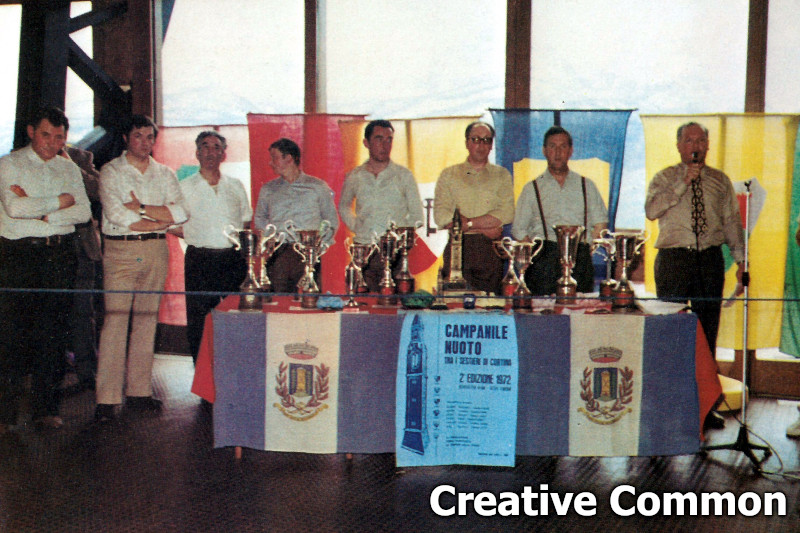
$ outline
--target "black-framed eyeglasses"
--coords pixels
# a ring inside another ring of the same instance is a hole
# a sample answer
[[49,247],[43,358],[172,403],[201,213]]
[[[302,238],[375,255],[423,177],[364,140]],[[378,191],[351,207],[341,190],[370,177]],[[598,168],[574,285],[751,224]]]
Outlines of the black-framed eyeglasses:
[[482,144],[489,145],[493,143],[493,137],[470,137],[469,139],[473,144],[477,144],[481,143]]

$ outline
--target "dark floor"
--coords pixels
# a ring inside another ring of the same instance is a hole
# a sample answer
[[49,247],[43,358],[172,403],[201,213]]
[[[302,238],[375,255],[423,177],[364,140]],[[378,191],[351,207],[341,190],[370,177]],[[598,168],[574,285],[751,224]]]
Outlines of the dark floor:
[[[83,392],[67,398],[62,409],[67,428],[43,433],[26,424],[19,426],[13,437],[0,439],[0,532],[90,531],[95,532],[208,532],[472,531],[737,532],[800,532],[799,482],[773,475],[753,476],[750,462],[739,452],[714,452],[707,457],[687,456],[664,458],[563,458],[518,457],[516,468],[434,467],[395,470],[393,455],[356,455],[350,462],[343,456],[278,453],[244,450],[243,459],[235,461],[231,449],[212,449],[211,415],[189,391],[192,374],[191,359],[183,357],[160,357],[155,366],[156,394],[166,402],[162,414],[126,416],[114,427],[93,427],[93,392]],[[788,499],[787,516],[714,516],[704,517],[652,516],[618,517],[609,509],[609,495],[615,486],[631,484],[637,493],[694,492],[783,492]],[[460,492],[521,492],[526,485],[538,492],[541,483],[562,497],[567,493],[591,492],[597,496],[597,516],[584,518],[571,511],[567,516],[556,516],[551,504],[549,516],[481,517],[472,512],[464,517],[439,518],[429,508],[429,494],[439,484],[454,485]],[[765,468],[778,471],[781,457],[785,471],[798,471],[800,442],[785,438],[785,426],[798,415],[793,403],[758,398],[748,405],[749,425],[773,445],[776,452]],[[729,418],[726,430],[712,432],[712,443],[728,443],[736,438],[736,424]]]

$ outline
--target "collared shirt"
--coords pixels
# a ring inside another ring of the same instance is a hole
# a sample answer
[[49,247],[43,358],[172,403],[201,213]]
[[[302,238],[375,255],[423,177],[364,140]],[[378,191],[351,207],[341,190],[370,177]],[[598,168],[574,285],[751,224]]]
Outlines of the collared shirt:
[[376,176],[366,168],[366,162],[355,168],[347,175],[341,194],[339,205],[339,213],[343,221],[354,234],[355,242],[364,244],[373,242],[375,235],[384,235],[392,222],[398,227],[409,227],[424,221],[424,213],[418,187],[413,175],[408,169],[390,161],[388,166]]
[[[547,239],[556,242],[557,238],[553,226],[560,225],[584,225],[584,207],[582,177],[575,172],[569,171],[562,187],[547,169],[543,174],[536,178],[536,183],[539,189],[547,230]],[[515,239],[520,240],[526,237],[545,237],[544,228],[541,218],[534,187],[532,183],[524,186],[518,199],[512,232]],[[594,182],[587,178],[586,183],[586,240],[591,240],[591,231],[597,224],[608,224],[608,216],[605,204]]]
[[143,174],[136,167],[129,163],[126,157],[126,151],[123,154],[109,162],[101,168],[100,193],[103,210],[102,232],[108,235],[131,235],[150,232],[139,232],[130,230],[128,226],[143,219],[138,213],[128,209],[123,205],[131,200],[131,190],[135,195],[143,205],[166,206],[169,210],[176,225],[186,221],[188,217],[183,206],[183,197],[176,176],[170,168],[157,162],[151,156],[146,170]]
[[242,229],[245,223],[252,219],[253,212],[243,185],[239,180],[222,174],[217,185],[212,187],[199,172],[179,182],[184,199],[184,205],[189,218],[183,225],[184,238],[187,244],[198,247],[222,249],[231,247],[232,243],[225,236],[224,232],[230,225],[235,229]]
[[[655,175],[649,185],[645,205],[645,212],[648,219],[659,221],[659,235],[654,247],[661,249],[681,247],[697,248],[697,239],[692,226],[692,190],[684,181],[687,171],[687,164],[680,163],[662,170]],[[699,249],[703,250],[709,247],[726,244],[730,247],[732,255],[737,262],[744,261],[744,242],[742,225],[738,203],[731,181],[724,173],[719,170],[706,166],[701,169],[700,179],[707,229],[699,238]]]
[[[75,224],[87,222],[91,216],[90,203],[86,194],[79,168],[72,162],[58,155],[45,162],[29,145],[0,159],[0,200],[2,204],[0,211],[0,236],[10,239],[18,239],[26,237],[42,237],[75,232]],[[63,193],[70,193],[75,200],[74,206],[59,210],[59,196]],[[25,192],[28,197],[20,197],[10,190],[12,185],[19,185]],[[39,220],[46,215],[47,221]]]
[[456,208],[467,218],[474,218],[489,214],[500,220],[503,225],[510,223],[514,217],[514,202],[512,178],[508,170],[501,166],[490,164],[479,170],[474,169],[469,162],[464,162],[444,169],[438,179],[435,187],[434,218],[436,225],[441,227],[451,222]]
[[[302,172],[292,183],[280,176],[264,184],[260,190],[254,217],[255,227],[261,230],[269,224],[274,224],[279,232],[285,230],[287,221],[293,222],[295,228],[302,230],[319,230],[323,220],[327,220],[332,230],[331,235],[327,242],[331,244],[338,225],[338,218],[333,198],[333,192],[325,181]],[[290,241],[292,236],[287,235]]]

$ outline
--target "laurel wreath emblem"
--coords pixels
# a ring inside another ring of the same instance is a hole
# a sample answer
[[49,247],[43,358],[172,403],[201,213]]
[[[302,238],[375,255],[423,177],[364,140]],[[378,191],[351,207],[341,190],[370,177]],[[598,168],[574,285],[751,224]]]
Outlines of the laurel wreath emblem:
[[632,402],[634,380],[633,379],[634,371],[627,366],[623,369],[619,369],[620,375],[619,395],[611,406],[604,406],[594,398],[592,387],[592,368],[586,367],[583,373],[583,378],[580,382],[581,388],[580,398],[586,403],[584,407],[579,408],[579,411],[584,413],[590,420],[599,424],[610,424],[615,422],[621,418],[624,414],[632,412],[631,408],[626,406]]
[[323,403],[329,396],[329,378],[330,368],[324,364],[314,365],[315,375],[312,394],[308,402],[299,402],[290,394],[288,386],[288,365],[282,361],[277,369],[275,393],[280,397],[280,406],[276,405],[287,417],[297,420],[306,420],[314,416],[321,410],[328,407]]

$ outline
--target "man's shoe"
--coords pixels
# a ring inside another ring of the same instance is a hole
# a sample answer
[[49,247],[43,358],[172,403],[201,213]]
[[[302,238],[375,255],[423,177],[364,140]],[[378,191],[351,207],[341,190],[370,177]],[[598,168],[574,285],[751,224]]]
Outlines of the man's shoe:
[[704,430],[715,429],[723,429],[725,426],[725,420],[720,414],[715,411],[710,411],[705,419],[703,428]]
[[156,398],[150,397],[129,396],[126,400],[126,407],[133,410],[144,411],[160,411],[162,408],[162,402]]
[[107,424],[112,422],[116,420],[115,405],[111,404],[97,404],[95,411],[94,418],[95,422],[102,424]]
[[786,433],[787,437],[792,438],[800,438],[800,417],[799,419],[787,428]]
[[48,415],[39,418],[35,420],[35,425],[42,429],[59,429],[63,427],[64,423],[62,418],[56,415]]

